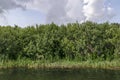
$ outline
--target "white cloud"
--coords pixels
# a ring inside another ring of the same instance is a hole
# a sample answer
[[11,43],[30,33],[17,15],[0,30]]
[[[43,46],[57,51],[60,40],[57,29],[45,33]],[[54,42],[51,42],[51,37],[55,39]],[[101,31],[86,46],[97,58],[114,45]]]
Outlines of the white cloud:
[[103,21],[104,20],[105,21],[111,19],[113,16],[113,11],[111,10],[113,10],[110,6],[106,6],[105,4],[106,0],[84,0],[84,4],[85,4],[83,7],[84,16],[86,17],[86,20],[97,21]]
[[87,20],[94,21],[106,21],[110,19],[114,16],[113,10],[114,9],[109,6],[110,5],[105,4],[107,0],[73,0],[75,1],[71,0],[33,0],[33,2],[27,4],[30,4],[26,7],[33,9],[36,9],[46,14],[46,21],[47,23],[54,22],[58,24],[70,22],[80,21],[79,22]]
[[20,8],[31,9],[39,11],[46,15],[46,23],[49,23],[54,22],[58,24],[70,22],[80,21],[79,22],[87,20],[96,21],[103,21],[104,18],[104,21],[111,19],[114,15],[113,10],[113,8],[106,4],[105,4],[107,0],[0,0],[0,13],[2,13],[11,9]]
[[18,8],[23,8],[23,5],[17,4],[18,3],[14,0],[0,0],[0,13],[3,13],[11,9]]
[[74,21],[79,21],[80,22],[84,20],[85,18],[85,17],[82,10],[83,6],[83,0],[73,0],[75,1],[71,0],[68,0],[68,4],[67,5],[68,11],[66,11],[66,12],[68,16],[69,18],[70,16],[70,20],[68,21],[76,22]]
[[51,4],[48,2],[52,0],[30,0],[29,3],[28,1],[26,5],[28,9],[32,9],[37,10],[44,13],[45,15],[47,13],[50,8],[50,7]]

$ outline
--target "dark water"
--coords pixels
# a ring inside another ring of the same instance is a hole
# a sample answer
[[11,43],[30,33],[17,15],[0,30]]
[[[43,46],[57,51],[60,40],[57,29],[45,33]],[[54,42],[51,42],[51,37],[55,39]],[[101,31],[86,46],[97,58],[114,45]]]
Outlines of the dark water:
[[0,80],[120,80],[120,71],[116,70],[115,71],[113,70],[103,70],[87,69],[71,70],[41,70],[37,69],[39,70],[35,70],[29,69],[31,70],[25,69],[4,69],[0,70]]

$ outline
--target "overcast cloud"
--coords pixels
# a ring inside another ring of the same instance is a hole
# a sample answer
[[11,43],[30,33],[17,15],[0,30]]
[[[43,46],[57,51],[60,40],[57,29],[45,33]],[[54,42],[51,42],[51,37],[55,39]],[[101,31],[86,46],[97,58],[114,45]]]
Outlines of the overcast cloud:
[[21,8],[27,10],[31,9],[36,10],[44,14],[45,14],[46,18],[46,23],[56,22],[54,23],[59,24],[65,23],[79,21],[77,22],[82,22],[87,20],[94,21],[98,21],[96,22],[102,21],[106,21],[113,18],[116,15],[113,12],[114,9],[108,4],[110,3],[106,4],[106,1],[108,0],[0,0],[0,14],[1,16],[7,12],[9,15],[9,10],[15,9],[17,8]]

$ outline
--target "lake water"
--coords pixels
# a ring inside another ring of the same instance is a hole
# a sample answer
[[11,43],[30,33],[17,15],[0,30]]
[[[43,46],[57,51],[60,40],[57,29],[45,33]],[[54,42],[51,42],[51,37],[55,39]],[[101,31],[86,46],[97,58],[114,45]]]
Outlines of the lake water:
[[116,70],[101,70],[91,69],[87,69],[71,70],[59,70],[61,69],[57,70],[42,70],[36,69],[38,70],[30,69],[31,70],[27,69],[22,69],[18,68],[20,69],[1,69],[0,72],[0,80],[120,80],[120,71]]

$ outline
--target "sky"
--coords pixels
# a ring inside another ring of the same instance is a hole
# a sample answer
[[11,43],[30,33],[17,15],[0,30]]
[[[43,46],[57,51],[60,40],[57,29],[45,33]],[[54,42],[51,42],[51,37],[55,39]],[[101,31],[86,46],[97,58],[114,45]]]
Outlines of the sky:
[[40,24],[47,24],[53,22],[57,24],[61,24],[72,23],[77,21],[81,23],[82,22],[86,21],[101,22],[107,22],[105,21],[120,23],[120,5],[120,0],[0,0],[0,25],[11,25],[11,26],[15,25],[19,25],[19,26],[23,27],[31,25]]

